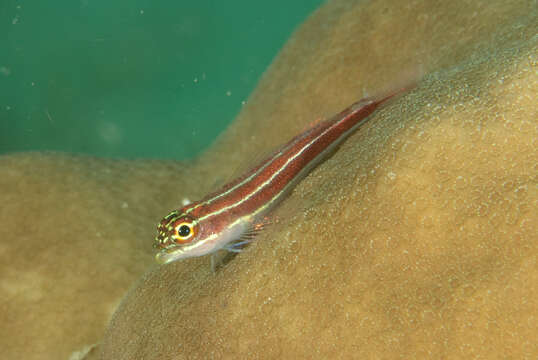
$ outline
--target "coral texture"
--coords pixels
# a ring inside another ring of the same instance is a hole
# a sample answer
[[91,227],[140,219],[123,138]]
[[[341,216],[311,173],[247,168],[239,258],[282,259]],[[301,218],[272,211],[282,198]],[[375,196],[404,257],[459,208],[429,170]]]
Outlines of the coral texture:
[[[534,1],[363,1],[337,0],[328,2],[307,20],[279,54],[238,118],[209,151],[190,167],[168,162],[110,161],[54,155],[29,154],[0,157],[1,219],[0,237],[2,318],[0,358],[61,358],[90,349],[85,359],[328,358],[536,358],[538,354],[537,185],[538,179],[537,68],[536,7]],[[329,116],[366,94],[388,88],[405,73],[421,67],[426,75],[418,87],[375,114],[366,126],[347,140],[335,154],[306,178],[274,214],[280,221],[267,229],[251,246],[213,274],[206,256],[159,267],[152,265],[151,248],[155,220],[180,203],[183,197],[195,198],[211,188],[217,178],[225,178],[251,154],[275,147],[321,116]],[[119,305],[105,332],[103,326],[128,287],[145,272]]]

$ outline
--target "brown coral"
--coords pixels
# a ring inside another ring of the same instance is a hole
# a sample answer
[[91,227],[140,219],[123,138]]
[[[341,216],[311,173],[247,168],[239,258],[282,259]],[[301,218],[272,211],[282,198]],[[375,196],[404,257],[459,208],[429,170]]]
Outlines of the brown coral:
[[[182,178],[180,168],[168,163],[124,162],[111,163],[43,155],[20,155],[1,158],[2,209],[1,247],[2,265],[3,318],[4,358],[24,353],[27,341],[35,345],[25,350],[54,357],[99,341],[106,318],[126,287],[149,266],[154,220],[174,206],[185,195],[199,195],[210,186],[207,173],[227,174],[230,163],[250,155],[253,148],[277,146],[318,116],[332,114],[368,92],[387,87],[400,73],[420,63],[428,74],[417,89],[376,114],[366,127],[346,141],[339,151],[304,180],[276,214],[286,220],[268,229],[258,241],[215,274],[210,273],[208,258],[191,259],[148,271],[124,299],[111,322],[99,350],[103,359],[261,358],[366,358],[495,357],[532,358],[538,356],[537,301],[537,143],[536,8],[532,1],[371,1],[337,0],[322,7],[298,30],[268,71],[242,113],[214,147]],[[193,194],[178,194],[175,200],[164,196],[179,182]]]

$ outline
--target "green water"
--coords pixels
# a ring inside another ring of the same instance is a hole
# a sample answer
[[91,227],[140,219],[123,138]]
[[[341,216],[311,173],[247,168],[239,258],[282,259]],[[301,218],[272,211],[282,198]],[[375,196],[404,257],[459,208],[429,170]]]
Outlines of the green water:
[[264,71],[295,28],[321,4],[323,0],[223,1],[90,1],[19,1],[5,0],[0,3],[0,153],[33,150],[53,150],[102,156],[135,158],[140,157],[184,159],[192,157],[204,150],[238,113]]

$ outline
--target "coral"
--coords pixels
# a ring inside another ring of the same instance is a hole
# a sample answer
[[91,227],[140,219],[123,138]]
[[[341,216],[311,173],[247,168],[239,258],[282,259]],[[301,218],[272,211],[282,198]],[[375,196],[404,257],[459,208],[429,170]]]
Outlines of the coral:
[[[167,162],[109,161],[34,154],[0,157],[2,200],[1,257],[4,324],[0,357],[45,358],[30,355],[41,352],[55,359],[102,340],[98,350],[102,359],[271,358],[472,358],[534,358],[538,355],[536,319],[538,306],[537,232],[537,87],[535,23],[536,11],[533,1],[363,1],[335,0],[327,3],[305,22],[274,61],[240,115],[209,152],[189,167]],[[206,256],[159,267],[152,265],[150,245],[156,220],[185,197],[194,198],[210,188],[215,176],[224,178],[255,149],[268,150],[287,140],[313,119],[333,114],[364,95],[388,86],[403,73],[420,65],[427,75],[417,88],[375,114],[370,122],[300,184],[274,215],[282,220],[267,229],[258,240],[213,275]],[[144,273],[123,299],[103,335],[104,323],[128,286]]]

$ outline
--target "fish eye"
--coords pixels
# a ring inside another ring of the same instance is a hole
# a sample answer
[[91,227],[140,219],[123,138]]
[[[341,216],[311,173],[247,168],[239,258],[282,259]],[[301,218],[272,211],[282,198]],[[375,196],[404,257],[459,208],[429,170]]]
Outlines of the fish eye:
[[190,234],[191,230],[191,228],[187,225],[181,225],[178,229],[178,235],[182,237],[186,237]]
[[189,222],[181,222],[174,227],[174,238],[175,236],[177,242],[181,243],[190,241],[194,234],[194,227],[193,223]]

